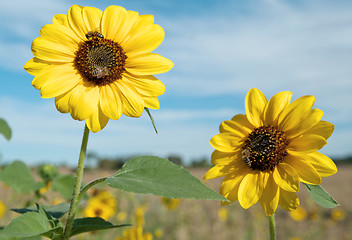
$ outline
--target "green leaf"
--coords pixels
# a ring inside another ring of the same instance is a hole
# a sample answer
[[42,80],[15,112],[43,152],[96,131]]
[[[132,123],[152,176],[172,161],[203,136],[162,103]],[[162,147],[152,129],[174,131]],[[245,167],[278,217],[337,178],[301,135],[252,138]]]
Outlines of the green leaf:
[[74,178],[72,175],[59,175],[59,176],[53,179],[51,186],[54,191],[58,191],[65,199],[70,199],[72,196],[74,184],[75,179]]
[[0,173],[0,181],[2,181],[6,184],[13,188],[16,192],[28,193],[29,192],[35,191],[45,186],[44,183],[38,182],[34,180],[30,170],[23,162],[19,161],[14,161],[14,162],[4,168]]
[[111,224],[113,223],[108,222],[101,218],[97,217],[92,217],[94,218],[85,218],[75,219],[73,225],[71,233],[71,236],[73,236],[81,233],[99,230],[101,230],[113,228],[117,228],[127,226],[131,226],[130,224],[116,225]]
[[304,182],[304,184],[313,200],[317,203],[323,207],[328,208],[333,208],[339,205],[339,203],[334,200],[331,195],[327,192],[319,185],[315,185],[305,184]]
[[202,183],[181,166],[172,163],[166,159],[150,156],[145,156],[132,159],[126,162],[124,166],[116,173],[112,176],[106,179],[106,183],[111,187],[131,192],[148,194],[152,194],[169,198],[184,198],[203,199],[228,201],[228,200]]
[[7,226],[2,230],[0,230],[0,239],[2,239],[2,235],[4,237],[20,237],[18,238],[30,237],[40,235],[49,231],[50,231],[50,226],[47,218],[40,214],[36,212],[27,212],[22,215],[17,218],[16,218]]
[[[57,205],[51,206],[42,206],[46,211],[46,213],[53,217],[58,219],[62,217],[63,215],[69,211],[69,204],[67,203],[62,203]],[[28,212],[38,212],[37,208],[35,207],[31,207],[29,208],[11,209],[9,209],[13,211],[22,214]]]
[[[42,206],[45,210],[46,208],[46,213],[47,213],[56,218],[60,218],[66,213],[69,211],[69,204],[67,203],[62,203],[57,205],[51,206]],[[29,208],[11,209],[13,211],[22,214],[28,212],[38,212],[37,207],[29,207]]]
[[1,134],[8,140],[10,140],[12,135],[12,133],[11,129],[5,120],[0,118],[0,134]]

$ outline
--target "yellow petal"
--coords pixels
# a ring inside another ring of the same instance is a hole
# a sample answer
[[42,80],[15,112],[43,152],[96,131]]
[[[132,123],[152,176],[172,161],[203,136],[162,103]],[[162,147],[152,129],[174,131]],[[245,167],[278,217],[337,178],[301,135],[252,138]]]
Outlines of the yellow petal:
[[81,41],[71,29],[65,26],[56,24],[46,24],[40,31],[41,36],[44,37],[49,40],[63,45],[69,45],[69,48],[73,50],[75,49],[77,50],[78,49],[78,45]]
[[229,200],[231,202],[222,202],[222,205],[227,205],[233,202],[238,200],[238,190],[241,182],[246,174],[246,170],[248,172],[250,170],[247,170],[244,169],[245,172],[241,172],[241,174],[232,174],[225,176],[220,188],[219,193]]
[[138,21],[139,17],[139,13],[137,12],[128,10],[127,13],[124,24],[121,27],[118,33],[118,34],[115,35],[113,39],[114,40],[124,46],[124,43],[129,39],[128,35],[133,27]]
[[280,207],[288,211],[291,211],[295,209],[299,206],[300,203],[298,198],[296,194],[297,193],[292,192],[288,192],[282,189],[280,189],[280,196],[279,203]]
[[228,165],[236,161],[243,161],[241,155],[241,149],[240,149],[235,153],[221,152],[217,150],[214,151],[211,156],[211,163],[214,165]]
[[120,89],[121,93],[121,99],[123,103],[123,114],[130,117],[139,117],[142,115],[144,108],[144,103],[142,98],[138,92],[134,89],[134,87],[122,80],[120,80],[115,82],[116,86]]
[[86,37],[85,36],[89,31],[83,19],[82,12],[83,12],[83,8],[82,6],[74,5],[69,9],[68,16],[68,23],[70,27],[76,34],[80,39],[85,40],[86,40]]
[[283,110],[284,109],[288,106],[291,100],[292,94],[292,92],[286,91],[282,92],[280,92],[273,96],[266,105],[264,111],[264,124],[269,125],[273,125],[277,118]]
[[56,97],[70,90],[76,86],[81,80],[79,76],[75,73],[74,69],[69,66],[69,64],[62,64],[58,65],[52,66],[48,68],[39,75],[34,78],[32,83],[34,87],[41,90],[41,94],[42,98],[49,98]]
[[109,120],[109,118],[105,116],[102,112],[100,108],[98,110],[93,113],[90,117],[86,119],[86,123],[88,128],[91,131],[95,133],[98,132],[104,128],[107,124]]
[[100,29],[100,25],[103,12],[99,9],[92,7],[84,7],[83,9],[82,16],[84,23],[85,24],[88,31],[94,31],[101,32]]
[[130,74],[123,74],[123,79],[127,82],[135,87],[135,88],[141,95],[151,97],[162,95],[165,91],[165,87],[164,84],[155,77],[151,75],[141,76],[134,76]]
[[336,173],[337,172],[337,168],[334,162],[327,156],[323,154],[318,152],[314,152],[314,153],[307,154],[303,153],[292,153],[290,154],[300,158],[306,162],[311,164],[316,170],[321,177],[327,177],[332,175]]
[[34,56],[42,60],[53,62],[68,63],[72,63],[75,57],[75,49],[71,47],[61,43],[51,41],[46,37],[39,37],[35,39],[34,38],[32,45],[32,52]]
[[234,135],[230,133],[221,133],[216,135],[210,140],[210,144],[217,150],[224,152],[236,152],[236,150],[240,149],[242,144],[243,144],[243,139]]
[[277,185],[281,188],[287,191],[292,192],[297,192],[299,191],[300,181],[299,176],[296,170],[288,164],[282,162],[274,169],[273,173],[273,177]]
[[235,167],[231,165],[221,166],[221,165],[219,166],[215,166],[208,170],[208,172],[204,175],[203,179],[206,180],[221,177],[232,173],[235,169]]
[[246,115],[248,119],[248,120],[253,126],[258,127],[262,125],[263,124],[262,117],[262,116],[267,100],[265,96],[259,89],[253,88],[247,94],[245,100],[245,105]]
[[318,109],[313,109],[309,115],[305,118],[301,120],[300,124],[299,124],[294,128],[285,132],[285,134],[289,139],[300,135],[310,129],[318,123],[324,114],[322,110]]
[[170,60],[160,55],[153,53],[143,54],[135,56],[129,57],[127,52],[127,54],[128,58],[126,59],[125,68],[129,73],[137,75],[151,75],[164,73],[170,70],[174,65]]
[[317,151],[323,147],[327,143],[325,138],[321,136],[312,134],[307,134],[309,135],[302,135],[299,137],[292,139],[289,143],[287,149],[288,151],[303,152],[313,152]]
[[277,208],[279,200],[280,193],[278,185],[275,182],[272,175],[267,173],[268,177],[267,183],[265,188],[264,189],[261,197],[259,200],[260,204],[264,211],[267,216],[270,216],[274,214]]
[[240,184],[238,192],[238,200],[241,206],[245,209],[247,209],[256,203],[260,198],[262,194],[263,190],[263,179],[265,174],[260,171],[251,171],[245,176]]
[[140,15],[137,21],[134,25],[132,29],[129,32],[129,36],[133,36],[144,29],[146,27],[149,25],[152,25],[154,22],[154,16],[152,15]]
[[53,24],[57,24],[67,26],[65,27],[69,26],[67,16],[66,14],[57,14],[56,16],[55,14],[52,20]]
[[63,94],[56,97],[55,98],[55,104],[58,111],[62,113],[68,113],[69,111],[69,100],[72,92],[70,91],[68,92]]
[[138,54],[141,52],[151,52],[157,48],[162,42],[164,38],[165,34],[163,29],[160,25],[152,24],[154,25],[149,25],[144,28],[140,31],[135,33],[135,35],[133,36],[122,46],[125,52],[127,52],[129,56],[133,56],[134,54]]
[[321,178],[319,174],[315,168],[309,163],[300,158],[300,157],[292,155],[289,154],[289,155],[285,157],[285,162],[293,167],[297,172],[302,182],[314,185],[320,184],[321,182]]
[[127,16],[127,12],[125,8],[118,6],[110,5],[112,6],[107,7],[104,12],[102,17],[101,26],[102,33],[106,39],[114,39],[115,35],[119,34],[120,30],[125,22],[126,16]]
[[252,133],[251,132],[253,131],[254,127],[248,120],[246,116],[247,115],[241,114],[237,114],[239,115],[235,115],[231,120],[233,121],[242,128],[244,132]]
[[30,74],[35,76],[40,74],[41,72],[47,70],[45,69],[51,65],[47,63],[47,62],[34,57],[34,58],[31,59],[24,65],[24,69]]
[[302,134],[314,134],[319,135],[327,139],[331,136],[334,130],[334,126],[332,123],[324,121],[320,121],[314,126]]
[[111,85],[106,85],[100,88],[100,105],[101,109],[105,116],[106,116],[111,119],[116,120],[120,118],[122,114],[122,104],[121,95],[120,91],[115,84],[109,84]]
[[144,106],[147,108],[152,109],[159,109],[160,107],[159,101],[157,97],[146,97],[142,96],[144,102]]
[[298,128],[301,123],[311,112],[315,100],[314,96],[304,96],[299,98],[287,106],[282,112],[279,116],[278,121],[278,123],[279,129],[285,132]]
[[99,95],[99,87],[93,86],[93,84],[89,84],[85,83],[84,84],[80,84],[75,87],[72,91],[72,94],[69,100],[69,102],[70,112],[73,119],[78,120],[82,120],[86,119],[91,116],[94,112],[98,111]]
[[231,133],[236,136],[243,138],[245,138],[249,135],[251,131],[248,131],[248,129],[243,127],[238,123],[232,120],[226,120],[222,122],[219,128],[220,132],[223,133],[227,132]]

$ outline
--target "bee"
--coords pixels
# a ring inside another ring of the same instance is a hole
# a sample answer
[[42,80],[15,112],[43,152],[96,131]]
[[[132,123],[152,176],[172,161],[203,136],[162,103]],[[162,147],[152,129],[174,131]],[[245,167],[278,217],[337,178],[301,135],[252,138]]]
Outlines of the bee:
[[90,31],[85,35],[88,40],[93,38],[95,37],[100,38],[104,38],[104,36],[100,33],[96,31]]
[[250,152],[247,148],[243,150],[242,153],[242,157],[245,163],[248,167],[251,167],[251,160],[249,159],[250,155]]
[[94,68],[91,73],[93,77],[101,78],[109,74],[109,70],[108,67],[104,66],[99,66],[95,65]]

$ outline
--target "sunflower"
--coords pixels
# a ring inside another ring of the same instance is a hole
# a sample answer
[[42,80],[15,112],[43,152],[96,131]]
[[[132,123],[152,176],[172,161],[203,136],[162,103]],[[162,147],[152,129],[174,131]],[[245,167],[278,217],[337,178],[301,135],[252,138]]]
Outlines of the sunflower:
[[179,204],[180,200],[181,199],[174,199],[163,197],[161,199],[162,204],[166,207],[168,208],[166,209],[172,210],[176,209]]
[[142,226],[139,226],[135,227],[128,229],[123,232],[123,236],[121,237],[116,237],[116,239],[114,240],[151,240],[153,239],[153,235],[151,233],[147,232],[148,233],[143,233],[143,229]]
[[84,216],[87,217],[99,217],[106,220],[113,216],[116,212],[116,208],[113,208],[103,203],[98,199],[94,198],[91,198],[89,201],[88,205],[83,211]]
[[[315,100],[314,96],[304,96],[290,103],[292,93],[287,91],[276,94],[268,101],[262,92],[257,89],[251,89],[246,96],[245,103],[246,115],[240,114],[235,116],[230,120],[223,121],[220,126],[220,134],[214,136],[210,141],[215,150],[212,155],[211,160],[214,165],[205,175],[204,179],[224,177],[219,192],[228,199],[230,203],[238,200],[241,206],[246,209],[259,202],[268,217],[273,215],[279,205],[287,211],[295,210],[299,205],[299,200],[296,194],[299,190],[300,182],[316,185],[321,183],[321,177],[326,177],[337,173],[337,168],[331,159],[318,151],[326,144],[334,129],[334,125],[321,119],[324,112],[318,109],[312,109]],[[222,201],[223,205],[228,204]]]
[[68,15],[60,14],[54,16],[52,24],[45,25],[40,32],[41,36],[35,39],[32,44],[32,52],[34,57],[25,64],[24,68],[31,74],[35,76],[32,83],[35,88],[40,90],[41,98],[55,98],[55,103],[57,110],[63,113],[70,113],[74,120],[85,120],[88,127],[92,132],[97,132],[104,128],[110,119],[117,120],[123,114],[130,117],[140,117],[144,108],[159,109],[158,96],[164,93],[165,85],[152,75],[169,71],[174,66],[171,61],[159,55],[151,52],[160,45],[164,38],[164,32],[161,26],[154,24],[154,17],[150,15],[140,15],[134,11],[127,11],[121,6],[108,6],[104,12],[96,8],[74,5],[68,10]]

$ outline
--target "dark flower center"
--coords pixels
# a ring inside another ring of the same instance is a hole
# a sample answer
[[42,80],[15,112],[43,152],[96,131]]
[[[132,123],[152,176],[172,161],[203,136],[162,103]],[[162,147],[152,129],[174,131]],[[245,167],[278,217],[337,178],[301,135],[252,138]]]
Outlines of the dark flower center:
[[79,47],[75,54],[74,65],[78,72],[82,77],[84,81],[90,82],[96,84],[94,85],[103,86],[109,84],[117,80],[122,78],[121,75],[125,70],[125,62],[127,58],[121,46],[117,43],[111,40],[103,38],[103,35],[97,32],[90,32],[86,34],[87,40],[80,43]]
[[103,212],[102,209],[97,208],[97,209],[94,210],[95,217],[96,216],[101,216]]
[[250,133],[246,140],[243,148],[242,155],[243,159],[247,166],[255,170],[259,170],[264,171],[268,170],[272,171],[283,159],[287,154],[286,149],[288,145],[288,141],[286,137],[282,131],[278,131],[275,127],[266,125],[255,129]]

